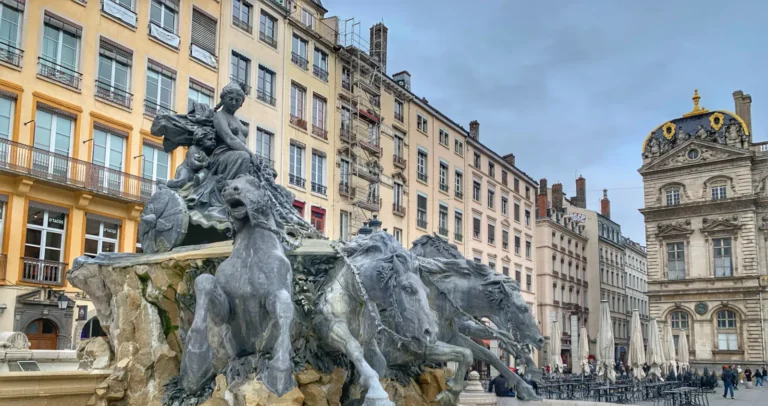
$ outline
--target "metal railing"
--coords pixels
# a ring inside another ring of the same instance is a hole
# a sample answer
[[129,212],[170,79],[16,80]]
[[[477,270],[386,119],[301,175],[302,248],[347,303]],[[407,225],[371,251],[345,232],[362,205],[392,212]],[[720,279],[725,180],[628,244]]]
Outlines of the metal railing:
[[428,228],[427,227],[427,220],[425,219],[417,218],[416,223],[417,221],[417,227],[424,229]]
[[459,199],[463,199],[463,193],[461,191],[457,190],[455,192],[455,197]]
[[326,82],[328,81],[328,71],[322,68],[317,65],[313,65],[313,75]]
[[345,180],[347,181],[341,181],[339,184],[339,193],[342,195],[354,198],[354,190],[351,186],[351,184],[349,180]]
[[307,122],[306,120],[296,116],[292,115],[290,115],[290,123],[304,130],[307,130]]
[[0,41],[0,61],[19,67],[21,66],[21,59],[22,61],[24,51],[4,41]]
[[418,172],[417,175],[418,180],[422,181],[423,182],[427,182],[428,178],[427,174],[422,172]]
[[352,91],[351,84],[351,80],[348,78],[342,78],[341,84],[342,88],[343,89],[351,92]]
[[257,89],[257,99],[258,99],[270,105],[275,106],[276,104],[276,98],[272,97],[272,93],[267,93],[260,89]]
[[402,123],[404,120],[403,113],[401,112],[397,112],[397,110],[394,114],[394,119]]
[[365,138],[359,138],[359,143],[362,148],[367,150],[372,153],[377,154],[381,153],[381,148],[379,142],[379,137],[375,136],[371,137],[369,133],[369,136]]
[[39,66],[38,74],[42,76],[58,82],[76,89],[80,89],[82,78],[82,73],[81,73],[49,60],[41,56],[38,58]]
[[463,234],[459,233],[455,233],[454,235],[454,239],[459,242],[463,241]]
[[112,84],[101,81],[97,79],[96,82],[96,97],[103,99],[130,109],[133,101],[133,94],[117,87]]
[[395,203],[393,203],[393,213],[400,216],[405,216],[406,212],[406,208],[401,204]]
[[372,194],[364,189],[354,193],[357,198],[356,198],[353,204],[363,209],[374,212],[378,212],[381,208],[381,197],[377,194]]
[[289,183],[295,186],[297,186],[303,188],[305,187],[306,180],[303,178],[296,175],[290,174],[289,175]]
[[447,237],[449,235],[449,231],[447,228],[439,227],[438,229],[438,233],[443,236]]
[[327,187],[323,185],[319,184],[315,182],[311,182],[311,191],[322,195],[327,195]]
[[250,95],[251,90],[251,86],[249,85],[248,84],[246,79],[242,79],[238,77],[235,75],[231,75],[230,77],[231,81],[233,81],[237,83],[245,93],[246,95]]
[[168,107],[163,106],[152,100],[145,99],[144,104],[144,114],[153,118],[158,115],[165,114],[170,114],[172,115],[177,113],[174,110]]
[[405,158],[397,154],[393,154],[393,162],[394,166],[399,167],[403,169],[407,168],[406,167],[407,162]]
[[309,61],[305,58],[299,55],[292,51],[291,56],[291,62],[295,64],[305,70],[309,69],[308,68],[308,63]]
[[439,186],[440,190],[446,193],[450,192],[449,191],[449,186],[446,184],[442,184],[442,182]]
[[312,134],[322,139],[327,140],[328,138],[328,132],[326,129],[319,127],[315,125],[312,125]]
[[33,258],[21,257],[23,268],[22,277],[22,281],[47,285],[64,285],[64,272],[68,264],[64,263]]
[[137,202],[145,202],[155,190],[156,185],[155,181],[95,164],[27,145],[0,138],[0,171],[26,175],[39,179],[122,199]]
[[233,15],[233,18],[232,23],[237,27],[249,33],[252,33],[253,27],[249,22],[241,20],[239,17]]
[[354,142],[356,139],[349,126],[345,127],[343,125],[340,129],[340,137],[343,141],[350,142]]
[[273,37],[267,35],[263,32],[260,31],[259,36],[260,40],[266,43],[272,47],[277,49],[277,40]]
[[268,166],[272,168],[274,168],[274,161],[268,157],[261,156],[257,154],[255,154],[255,155],[263,167],[264,166]]

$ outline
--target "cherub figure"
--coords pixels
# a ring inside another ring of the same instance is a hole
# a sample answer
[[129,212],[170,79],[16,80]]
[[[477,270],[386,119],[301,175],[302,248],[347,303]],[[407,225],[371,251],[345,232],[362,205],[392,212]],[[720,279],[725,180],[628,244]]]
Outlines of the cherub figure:
[[193,144],[189,149],[183,162],[176,170],[175,178],[167,182],[168,188],[179,189],[191,182],[196,186],[203,182],[206,172],[204,169],[209,165],[209,156],[216,147],[216,136],[215,131],[212,127],[200,126],[193,133]]

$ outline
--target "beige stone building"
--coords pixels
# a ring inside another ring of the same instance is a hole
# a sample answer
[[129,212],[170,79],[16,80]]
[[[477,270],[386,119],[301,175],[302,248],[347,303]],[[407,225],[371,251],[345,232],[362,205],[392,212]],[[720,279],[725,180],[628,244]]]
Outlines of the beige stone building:
[[624,263],[626,292],[630,322],[630,335],[631,333],[631,312],[635,309],[639,310],[643,340],[647,345],[648,327],[650,319],[649,308],[647,293],[647,287],[646,248],[628,237],[624,237],[623,244],[625,251]]
[[768,282],[766,271],[768,260],[768,198],[766,184],[768,176],[768,144],[752,142],[750,96],[734,91],[735,113],[723,110],[708,110],[700,106],[698,92],[693,96],[694,106],[692,111],[665,122],[651,132],[642,143],[642,166],[639,170],[644,182],[644,207],[640,210],[645,217],[648,263],[648,293],[651,317],[658,319],[661,324],[671,324],[674,334],[684,329],[690,344],[690,358],[694,367],[732,363],[753,367],[766,361],[766,318],[768,314],[764,299]]

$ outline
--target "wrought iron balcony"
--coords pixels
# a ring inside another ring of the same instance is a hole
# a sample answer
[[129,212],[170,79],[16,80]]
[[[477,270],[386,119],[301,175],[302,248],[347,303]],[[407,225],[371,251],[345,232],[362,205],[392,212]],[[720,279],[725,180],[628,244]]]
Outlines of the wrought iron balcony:
[[328,81],[328,71],[324,69],[317,65],[313,65],[313,75],[326,82]]
[[370,137],[364,138],[359,139],[359,143],[362,148],[375,155],[379,155],[381,152],[381,148],[379,144],[379,137]]
[[351,197],[349,198],[354,198],[355,195],[354,190],[351,186],[350,180],[346,179],[348,180],[342,180],[339,184],[339,193],[344,196]]
[[322,139],[327,140],[328,138],[328,132],[326,129],[313,125],[312,126],[312,135],[313,135]]
[[351,129],[348,123],[346,126],[342,126],[340,129],[340,137],[342,141],[345,141],[350,143],[355,142],[356,138],[356,136],[352,133]]
[[253,27],[248,21],[244,21],[242,20],[238,17],[233,15],[232,23],[237,27],[249,33],[252,33]]
[[297,175],[289,174],[289,182],[290,184],[301,188],[305,188],[306,179],[305,181],[305,179],[298,176]]
[[438,229],[438,233],[443,236],[447,237],[449,235],[449,231],[447,228],[439,227]]
[[380,211],[381,207],[381,200],[378,194],[373,194],[362,191],[354,193],[360,198],[353,203],[362,209],[367,210],[372,212],[376,212]]
[[246,79],[237,77],[238,76],[232,75],[230,77],[231,81],[232,81],[238,84],[245,93],[246,95],[250,95],[251,90],[251,86],[249,85],[248,84]]
[[488,240],[488,244],[493,245],[495,244],[495,238],[491,237],[489,237]]
[[30,146],[5,139],[0,139],[0,171],[28,176],[81,190],[86,190],[103,195],[135,202],[144,202],[150,197],[157,185],[154,181],[109,168]]
[[49,60],[43,57],[38,57],[39,67],[38,75],[42,76],[76,89],[80,89],[82,77],[81,73]]
[[260,89],[257,89],[257,99],[262,101],[270,105],[275,106],[276,104],[276,100],[272,95],[272,93],[267,93]]
[[23,56],[24,51],[4,41],[0,41],[0,61],[4,62],[17,67],[21,67],[21,63]]
[[401,112],[397,112],[397,110],[394,114],[394,119],[402,123],[404,120],[403,113]]
[[406,168],[406,164],[407,162],[405,158],[397,154],[393,154],[393,163],[395,167],[400,167],[398,168],[404,169]]
[[422,172],[418,172],[417,175],[418,180],[422,181],[423,182],[427,182],[428,178],[427,174]]
[[442,184],[442,182],[439,186],[440,190],[443,192],[448,193],[449,191],[449,186],[446,184]]
[[319,184],[315,182],[311,182],[311,190],[313,193],[317,193],[323,195],[327,195],[327,187],[323,185]]
[[308,70],[308,63],[309,61],[305,58],[299,55],[294,52],[292,52],[291,57],[291,62],[305,70]]
[[401,217],[404,217],[406,213],[406,209],[402,204],[394,203],[393,204],[393,213]]
[[97,79],[96,82],[96,97],[119,105],[130,109],[132,105],[133,94],[117,87],[112,84],[101,81]]
[[307,121],[302,118],[292,115],[290,115],[290,123],[304,130],[307,130]]
[[455,233],[454,236],[455,241],[460,242],[464,241],[463,240],[463,234],[459,233]]
[[353,168],[356,176],[361,178],[371,183],[378,183],[380,180],[380,175],[378,171],[374,169],[374,170],[370,169],[364,165],[355,164]]
[[267,35],[263,32],[260,32],[259,35],[260,40],[266,43],[270,46],[274,48],[277,48],[277,40],[273,37]]
[[174,110],[170,108],[157,103],[155,100],[145,99],[144,104],[144,114],[148,116],[153,118],[159,115],[166,114],[172,115],[177,113]]
[[424,229],[428,228],[427,227],[427,220],[422,218],[417,218],[416,223],[417,221],[417,227]]
[[463,193],[461,191],[457,190],[455,192],[455,197],[459,199],[462,199],[463,201]]
[[342,82],[341,80],[342,85],[342,89],[352,92],[351,81],[349,78],[342,78]]
[[64,277],[67,264],[65,263],[43,260],[34,258],[21,257],[23,266],[22,281],[27,282],[45,285],[52,285],[63,286],[65,281]]

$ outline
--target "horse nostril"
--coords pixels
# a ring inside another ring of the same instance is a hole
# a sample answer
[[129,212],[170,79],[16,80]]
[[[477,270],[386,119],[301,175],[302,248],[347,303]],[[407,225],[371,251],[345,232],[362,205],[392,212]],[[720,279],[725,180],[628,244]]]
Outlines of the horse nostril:
[[237,186],[233,186],[232,190],[236,193],[239,193],[240,192],[240,188]]
[[545,341],[546,340],[542,337],[539,337],[539,339],[537,341],[539,345],[543,345]]
[[432,337],[432,333],[430,329],[428,329],[428,328],[424,330],[424,333],[425,337],[430,338]]

